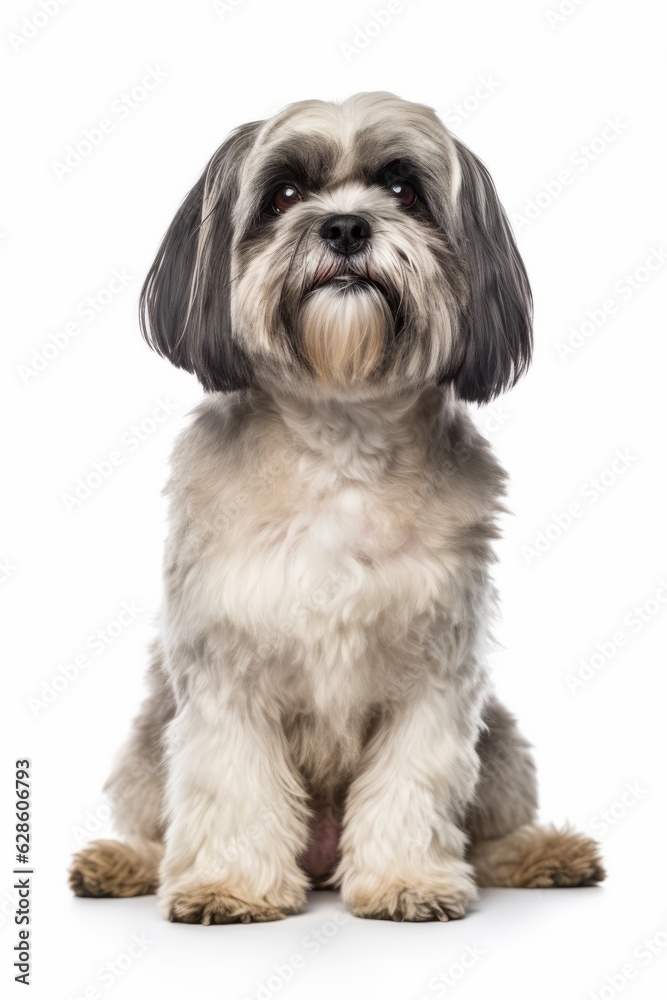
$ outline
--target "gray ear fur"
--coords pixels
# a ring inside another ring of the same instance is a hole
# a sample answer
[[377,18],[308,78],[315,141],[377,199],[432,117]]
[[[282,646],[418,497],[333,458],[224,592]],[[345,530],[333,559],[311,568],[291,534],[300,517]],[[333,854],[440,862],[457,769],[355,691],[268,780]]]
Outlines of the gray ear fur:
[[246,354],[234,338],[231,330],[229,300],[231,246],[233,235],[232,215],[238,194],[240,168],[262,122],[255,122],[243,126],[232,133],[214,155],[203,174],[184,200],[165,235],[143,287],[140,300],[140,322],[143,335],[152,348],[177,366],[195,374],[207,390],[229,391],[253,385],[252,367]]
[[508,219],[501,205],[491,177],[483,163],[461,143],[455,140],[462,176],[459,196],[464,256],[467,261],[470,299],[463,326],[464,358],[453,382],[461,399],[481,403],[487,402],[513,385],[529,366],[532,350],[532,295],[523,263],[517,249]]

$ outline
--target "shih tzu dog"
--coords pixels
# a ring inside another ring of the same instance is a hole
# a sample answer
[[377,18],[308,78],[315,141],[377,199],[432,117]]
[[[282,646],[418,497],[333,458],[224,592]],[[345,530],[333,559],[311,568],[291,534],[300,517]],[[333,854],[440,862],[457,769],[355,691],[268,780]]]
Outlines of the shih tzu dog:
[[490,688],[485,659],[496,597],[488,574],[506,478],[465,410],[509,388],[528,366],[531,350],[531,292],[510,228],[487,170],[429,108],[373,92],[337,104],[312,101],[295,104],[268,120],[245,125],[225,140],[175,215],[144,285],[141,307],[143,331],[154,350],[198,377],[208,393],[176,447],[170,483],[171,523],[164,568],[165,601],[149,674],[150,692],[107,787],[124,841],[97,841],[76,855],[69,875],[74,892],[83,896],[128,896],[158,892],[169,920],[205,924],[272,920],[301,909],[311,885],[337,885],[348,908],[359,916],[415,921],[462,917],[478,886],[589,886],[605,877],[595,843],[574,831],[536,826],[536,781],[528,746]]

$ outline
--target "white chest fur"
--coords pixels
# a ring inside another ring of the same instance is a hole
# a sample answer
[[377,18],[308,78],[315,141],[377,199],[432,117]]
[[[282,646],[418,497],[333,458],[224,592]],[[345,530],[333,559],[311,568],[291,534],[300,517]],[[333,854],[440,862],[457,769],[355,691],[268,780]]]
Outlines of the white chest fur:
[[[219,446],[208,422],[206,439],[189,441],[181,454],[187,477],[181,499],[190,507],[194,541],[178,541],[182,569],[172,588],[182,613],[172,607],[171,617],[202,634],[215,632],[231,645],[235,636],[243,636],[247,669],[269,660],[281,668],[285,683],[305,683],[319,704],[331,704],[343,688],[354,686],[357,698],[374,692],[420,654],[418,643],[428,640],[428,620],[455,627],[470,623],[471,588],[479,586],[464,569],[460,530],[476,503],[458,473],[452,466],[446,488],[433,482],[433,467],[425,460],[423,440],[414,430],[414,403],[407,401],[388,412],[384,406],[350,409],[267,408],[243,417],[241,433],[214,432],[224,438]],[[249,419],[255,420],[252,451],[245,442]]]
[[429,551],[417,536],[414,526],[396,518],[364,486],[346,485],[332,495],[313,502],[304,500],[303,507],[270,525],[253,527],[251,511],[242,546],[224,546],[216,565],[211,565],[211,586],[225,618],[263,635],[290,635],[304,644],[318,643],[338,633],[359,633],[365,629],[406,626],[410,619],[428,610],[441,593],[448,570],[443,563],[442,552]]

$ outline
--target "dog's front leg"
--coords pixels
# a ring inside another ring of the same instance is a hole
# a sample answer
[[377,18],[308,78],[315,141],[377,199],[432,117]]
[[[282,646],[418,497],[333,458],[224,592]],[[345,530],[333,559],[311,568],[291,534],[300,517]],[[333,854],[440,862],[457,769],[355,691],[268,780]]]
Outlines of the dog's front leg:
[[475,746],[479,722],[478,687],[454,678],[433,683],[406,702],[386,712],[363,754],[359,770],[348,795],[341,846],[342,856],[338,871],[343,898],[355,915],[400,920],[445,920],[463,916],[470,900],[476,897],[471,868],[464,860],[466,839],[459,824],[474,792],[478,771],[478,762]]
[[299,909],[304,900],[308,882],[296,862],[307,844],[307,812],[303,789],[289,761],[284,736],[274,713],[262,708],[260,695],[240,698],[230,686],[205,681],[204,669],[168,730],[167,816],[166,849],[160,876],[160,895],[164,912],[172,921],[204,924],[272,920]]

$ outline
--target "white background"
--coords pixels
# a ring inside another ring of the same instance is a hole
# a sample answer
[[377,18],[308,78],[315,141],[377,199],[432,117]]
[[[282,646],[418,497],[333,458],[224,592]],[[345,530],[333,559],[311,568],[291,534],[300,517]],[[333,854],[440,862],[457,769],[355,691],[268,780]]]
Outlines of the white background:
[[[664,274],[653,251],[665,246],[663,36],[655,3],[582,0],[557,21],[557,2],[406,0],[368,44],[357,31],[386,3],[238,0],[219,14],[208,0],[72,0],[27,39],[37,2],[5,2],[0,29],[4,103],[0,264],[3,272],[3,516],[0,543],[4,640],[0,865],[0,964],[14,994],[11,948],[15,944],[11,810],[14,760],[28,756],[34,763],[33,997],[194,997],[200,1000],[337,997],[415,1000],[438,997],[657,998],[667,979],[667,909],[664,898],[664,644],[667,559],[664,536]],[[101,787],[140,698],[146,650],[159,601],[165,503],[160,496],[171,444],[201,392],[195,380],[153,355],[140,339],[135,311],[140,285],[176,207],[230,128],[303,98],[335,99],[378,88],[432,105],[488,164],[515,226],[536,299],[536,358],[529,375],[511,394],[479,415],[512,479],[497,576],[504,604],[493,668],[497,686],[537,749],[544,819],[571,822],[601,839],[610,879],[599,890],[485,891],[464,922],[409,926],[349,919],[333,933],[337,894],[316,894],[304,914],[276,924],[207,928],[173,925],[159,919],[154,898],[99,901],[70,898],[64,877],[70,854],[84,837],[109,833]],[[85,500],[68,511],[63,498],[114,450],[123,461]],[[113,124],[101,143],[59,179],[55,165],[105,117]],[[125,601],[141,610],[99,654],[90,643],[97,629],[111,630]],[[119,107],[151,67],[165,78],[130,111]],[[575,502],[580,514],[531,556],[537,537]],[[586,320],[594,312],[580,346],[563,358],[559,348]],[[131,276],[108,304],[105,290],[115,269]],[[135,933],[151,942],[129,965],[124,956]],[[296,954],[302,961],[286,983],[274,978]],[[88,664],[67,682],[61,671],[78,656]],[[478,956],[462,977],[458,961],[467,947]],[[150,423],[160,400],[173,411],[162,423]],[[84,302],[91,295],[101,310],[89,323]],[[79,332],[67,342],[61,332],[75,321]],[[597,669],[585,672],[598,643]],[[118,961],[124,972],[99,971]]]

